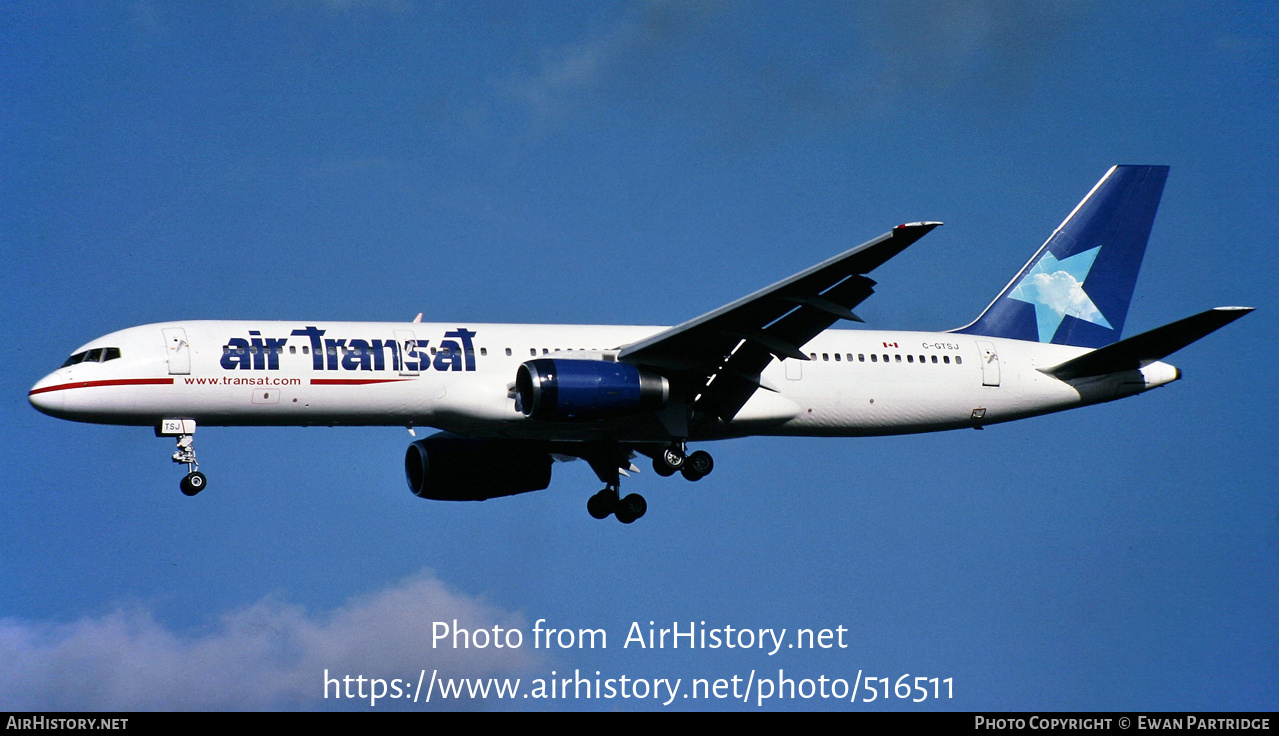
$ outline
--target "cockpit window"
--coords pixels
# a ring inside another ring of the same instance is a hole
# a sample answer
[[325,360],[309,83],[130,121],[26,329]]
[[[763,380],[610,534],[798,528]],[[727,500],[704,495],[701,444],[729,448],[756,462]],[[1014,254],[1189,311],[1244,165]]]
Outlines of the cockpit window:
[[80,352],[72,355],[63,363],[61,367],[68,367],[83,362],[105,362],[122,357],[119,347],[107,347],[105,348],[98,348]]

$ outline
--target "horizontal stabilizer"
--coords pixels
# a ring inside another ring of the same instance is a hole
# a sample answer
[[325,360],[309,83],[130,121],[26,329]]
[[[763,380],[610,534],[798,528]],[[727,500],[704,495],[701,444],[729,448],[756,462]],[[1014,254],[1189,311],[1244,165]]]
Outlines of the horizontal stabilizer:
[[1218,307],[1106,346],[1043,371],[1063,380],[1134,370],[1165,357],[1198,340],[1252,311],[1252,307]]

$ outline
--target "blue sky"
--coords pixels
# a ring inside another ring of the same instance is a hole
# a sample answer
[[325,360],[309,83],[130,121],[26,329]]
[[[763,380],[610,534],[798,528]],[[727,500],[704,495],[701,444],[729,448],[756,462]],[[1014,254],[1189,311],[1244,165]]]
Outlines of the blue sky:
[[[1271,3],[526,3],[297,2],[247,4],[9,3],[0,14],[0,231],[6,365],[0,431],[0,709],[369,708],[322,697],[322,672],[404,679],[424,668],[453,676],[547,677],[551,671],[685,679],[757,675],[955,678],[954,699],[890,709],[1279,709],[1279,497],[1275,490],[1274,297],[1279,14]],[[1125,329],[1131,335],[1213,306],[1243,304],[1259,311],[1173,357],[1186,378],[1143,397],[974,432],[873,439],[748,439],[712,445],[717,471],[696,485],[643,473],[623,485],[648,497],[649,514],[631,527],[589,519],[584,502],[600,485],[583,463],[559,465],[549,491],[476,504],[427,503],[407,493],[401,471],[408,435],[400,428],[208,428],[197,439],[209,491],[183,498],[170,442],[141,429],[61,423],[30,408],[25,392],[80,344],[117,328],[172,319],[331,319],[672,324],[696,316],[910,220],[948,223],[876,272],[878,292],[857,310],[873,328],[950,329],[971,321],[1112,163],[1170,164],[1171,173]],[[813,652],[621,648],[631,622],[743,628],[847,628],[848,648]],[[432,650],[430,621],[455,619],[470,626],[605,628],[607,651]],[[474,701],[450,707],[662,709],[654,700]],[[765,705],[777,709],[882,707],[799,698]],[[737,702],[678,700],[671,708],[753,708]]]

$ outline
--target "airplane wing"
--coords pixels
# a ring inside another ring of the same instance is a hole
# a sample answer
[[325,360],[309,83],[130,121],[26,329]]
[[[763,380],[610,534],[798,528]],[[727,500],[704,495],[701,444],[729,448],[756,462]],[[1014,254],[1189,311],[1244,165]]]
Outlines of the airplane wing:
[[695,408],[726,421],[731,420],[760,385],[760,374],[773,359],[809,360],[800,348],[839,319],[862,321],[850,310],[872,294],[875,282],[866,275],[941,224],[937,221],[902,224],[885,234],[725,306],[621,349],[618,361],[661,369],[672,377],[698,387],[692,397]]

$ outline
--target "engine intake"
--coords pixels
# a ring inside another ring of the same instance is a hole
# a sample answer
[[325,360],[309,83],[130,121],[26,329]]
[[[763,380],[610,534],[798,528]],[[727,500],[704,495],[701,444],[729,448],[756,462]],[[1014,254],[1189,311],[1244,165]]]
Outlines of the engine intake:
[[410,444],[405,457],[406,478],[410,489],[417,497],[435,500],[458,501],[477,501],[545,489],[550,485],[552,460],[550,453],[514,441],[495,439],[472,439],[446,434],[438,434]]
[[516,379],[517,407],[529,418],[547,420],[586,420],[608,418],[663,408],[669,400],[669,383],[665,377],[628,364],[593,360],[537,359],[521,364]]

